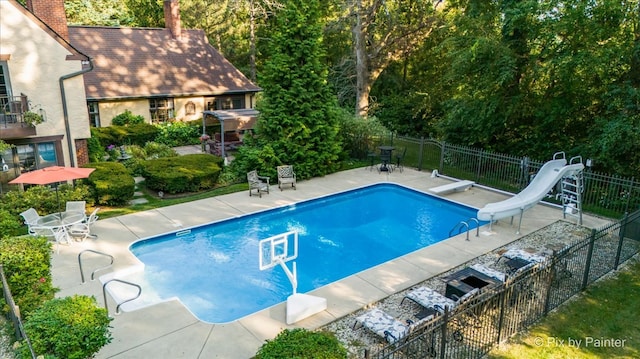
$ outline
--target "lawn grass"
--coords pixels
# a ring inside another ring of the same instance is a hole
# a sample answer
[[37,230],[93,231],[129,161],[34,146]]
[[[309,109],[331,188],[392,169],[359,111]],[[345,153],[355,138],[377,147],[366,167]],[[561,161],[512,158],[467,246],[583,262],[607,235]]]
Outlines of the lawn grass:
[[517,336],[509,343],[491,352],[487,357],[492,359],[541,358],[573,358],[577,359],[606,358],[640,358],[640,262],[634,260],[630,266],[611,277],[589,287],[580,297],[547,316],[525,334]]

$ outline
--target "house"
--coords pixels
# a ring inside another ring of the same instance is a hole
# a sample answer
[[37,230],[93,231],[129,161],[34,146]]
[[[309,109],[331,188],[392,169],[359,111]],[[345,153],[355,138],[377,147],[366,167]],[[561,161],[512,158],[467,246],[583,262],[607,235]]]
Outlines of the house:
[[204,111],[215,111],[236,112],[233,121],[225,122],[225,130],[230,131],[252,128],[255,120],[255,95],[260,89],[249,80],[209,44],[204,31],[181,29],[178,0],[164,0],[165,28],[136,28],[85,26],[68,26],[70,43],[93,59],[94,69],[84,76],[86,95],[92,126],[109,126],[112,118],[128,109],[135,115],[142,115],[149,123],[160,123],[168,121],[181,121],[202,120]]
[[[90,70],[90,58],[68,42],[65,32],[59,32],[55,23],[47,24],[15,0],[0,0],[0,139],[15,146],[0,154],[0,193],[7,190],[6,183],[25,171],[55,165],[75,166],[88,161],[86,139],[90,137],[89,117],[87,113],[83,74]],[[63,0],[26,1],[31,6],[41,12],[48,12],[52,18],[64,18]],[[34,116],[41,118],[43,123],[28,122]],[[59,7],[52,6],[59,3]]]
[[[0,139],[16,146],[2,155],[0,178],[0,193],[6,189],[6,183],[23,172],[52,165],[78,166],[88,162],[86,139],[90,137],[90,126],[109,126],[113,117],[128,110],[152,123],[198,120],[211,124],[220,123],[226,132],[242,132],[253,127],[256,119],[255,96],[260,90],[208,43],[204,31],[181,29],[178,0],[164,0],[166,28],[131,28],[88,26],[68,26],[64,9],[64,0],[27,0],[25,8],[15,0],[0,0],[0,106]],[[29,126],[27,112],[43,115],[44,123]]]

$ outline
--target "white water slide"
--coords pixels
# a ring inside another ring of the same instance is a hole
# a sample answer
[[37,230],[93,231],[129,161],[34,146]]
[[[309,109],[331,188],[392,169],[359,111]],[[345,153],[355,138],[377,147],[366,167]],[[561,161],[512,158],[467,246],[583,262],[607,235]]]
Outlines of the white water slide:
[[[517,234],[519,233],[523,212],[531,208],[544,198],[547,193],[564,177],[570,176],[583,170],[584,166],[581,161],[580,157],[572,157],[568,165],[564,152],[559,152],[553,155],[553,160],[546,162],[535,176],[531,183],[522,191],[512,197],[502,201],[488,204],[479,210],[477,214],[477,219],[491,222],[504,218],[511,217],[520,214],[520,221]],[[577,159],[578,163],[574,163]]]

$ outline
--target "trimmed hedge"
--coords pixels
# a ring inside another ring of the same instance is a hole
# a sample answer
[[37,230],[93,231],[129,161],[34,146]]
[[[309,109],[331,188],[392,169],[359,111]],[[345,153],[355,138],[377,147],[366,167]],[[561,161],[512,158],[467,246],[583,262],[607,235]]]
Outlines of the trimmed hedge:
[[10,289],[16,303],[20,308],[21,313],[24,318],[28,318],[30,314],[45,302],[52,299],[57,289],[53,287],[50,270],[51,250],[51,243],[44,237],[22,236],[18,237],[7,237],[0,239],[0,262],[3,266]]
[[92,137],[97,138],[103,148],[105,148],[110,145],[121,146],[119,145],[134,144],[144,146],[146,142],[154,141],[160,130],[154,125],[144,123],[125,126],[121,126],[95,127],[91,128]]
[[[59,298],[48,301],[41,307],[37,309],[25,323],[25,330],[35,352],[40,355],[52,356],[56,358],[79,359],[91,358],[96,353],[105,345],[111,342],[112,338],[109,329],[110,319],[106,309],[97,307],[96,299],[92,297],[76,295],[72,297]],[[22,357],[31,357],[25,347],[22,351]]]
[[150,189],[172,194],[190,192],[195,192],[213,188],[216,184],[221,171],[222,158],[208,154],[192,154],[176,157],[162,158],[144,161],[141,163],[142,171],[142,175],[145,179],[145,185]]
[[126,204],[129,200],[133,198],[135,190],[135,181],[133,177],[122,163],[114,162],[101,162],[97,163],[90,163],[82,167],[97,168],[90,176],[87,181],[92,188],[92,195],[97,205],[114,205],[114,206]]

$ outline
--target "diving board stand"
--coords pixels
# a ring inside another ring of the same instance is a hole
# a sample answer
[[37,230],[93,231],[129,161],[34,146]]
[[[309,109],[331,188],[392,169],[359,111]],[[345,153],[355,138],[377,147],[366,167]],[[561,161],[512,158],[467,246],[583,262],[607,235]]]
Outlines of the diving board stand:
[[327,309],[327,302],[326,298],[318,297],[300,293],[297,293],[297,277],[296,262],[292,262],[292,269],[290,270],[286,263],[297,258],[298,252],[298,235],[297,231],[291,231],[260,240],[259,245],[259,267],[261,271],[280,265],[291,282],[293,294],[287,298],[286,311],[286,324],[292,324]]
[[442,195],[454,192],[464,191],[472,187],[475,183],[474,181],[466,180],[462,180],[439,186],[428,189],[429,192],[439,195]]

